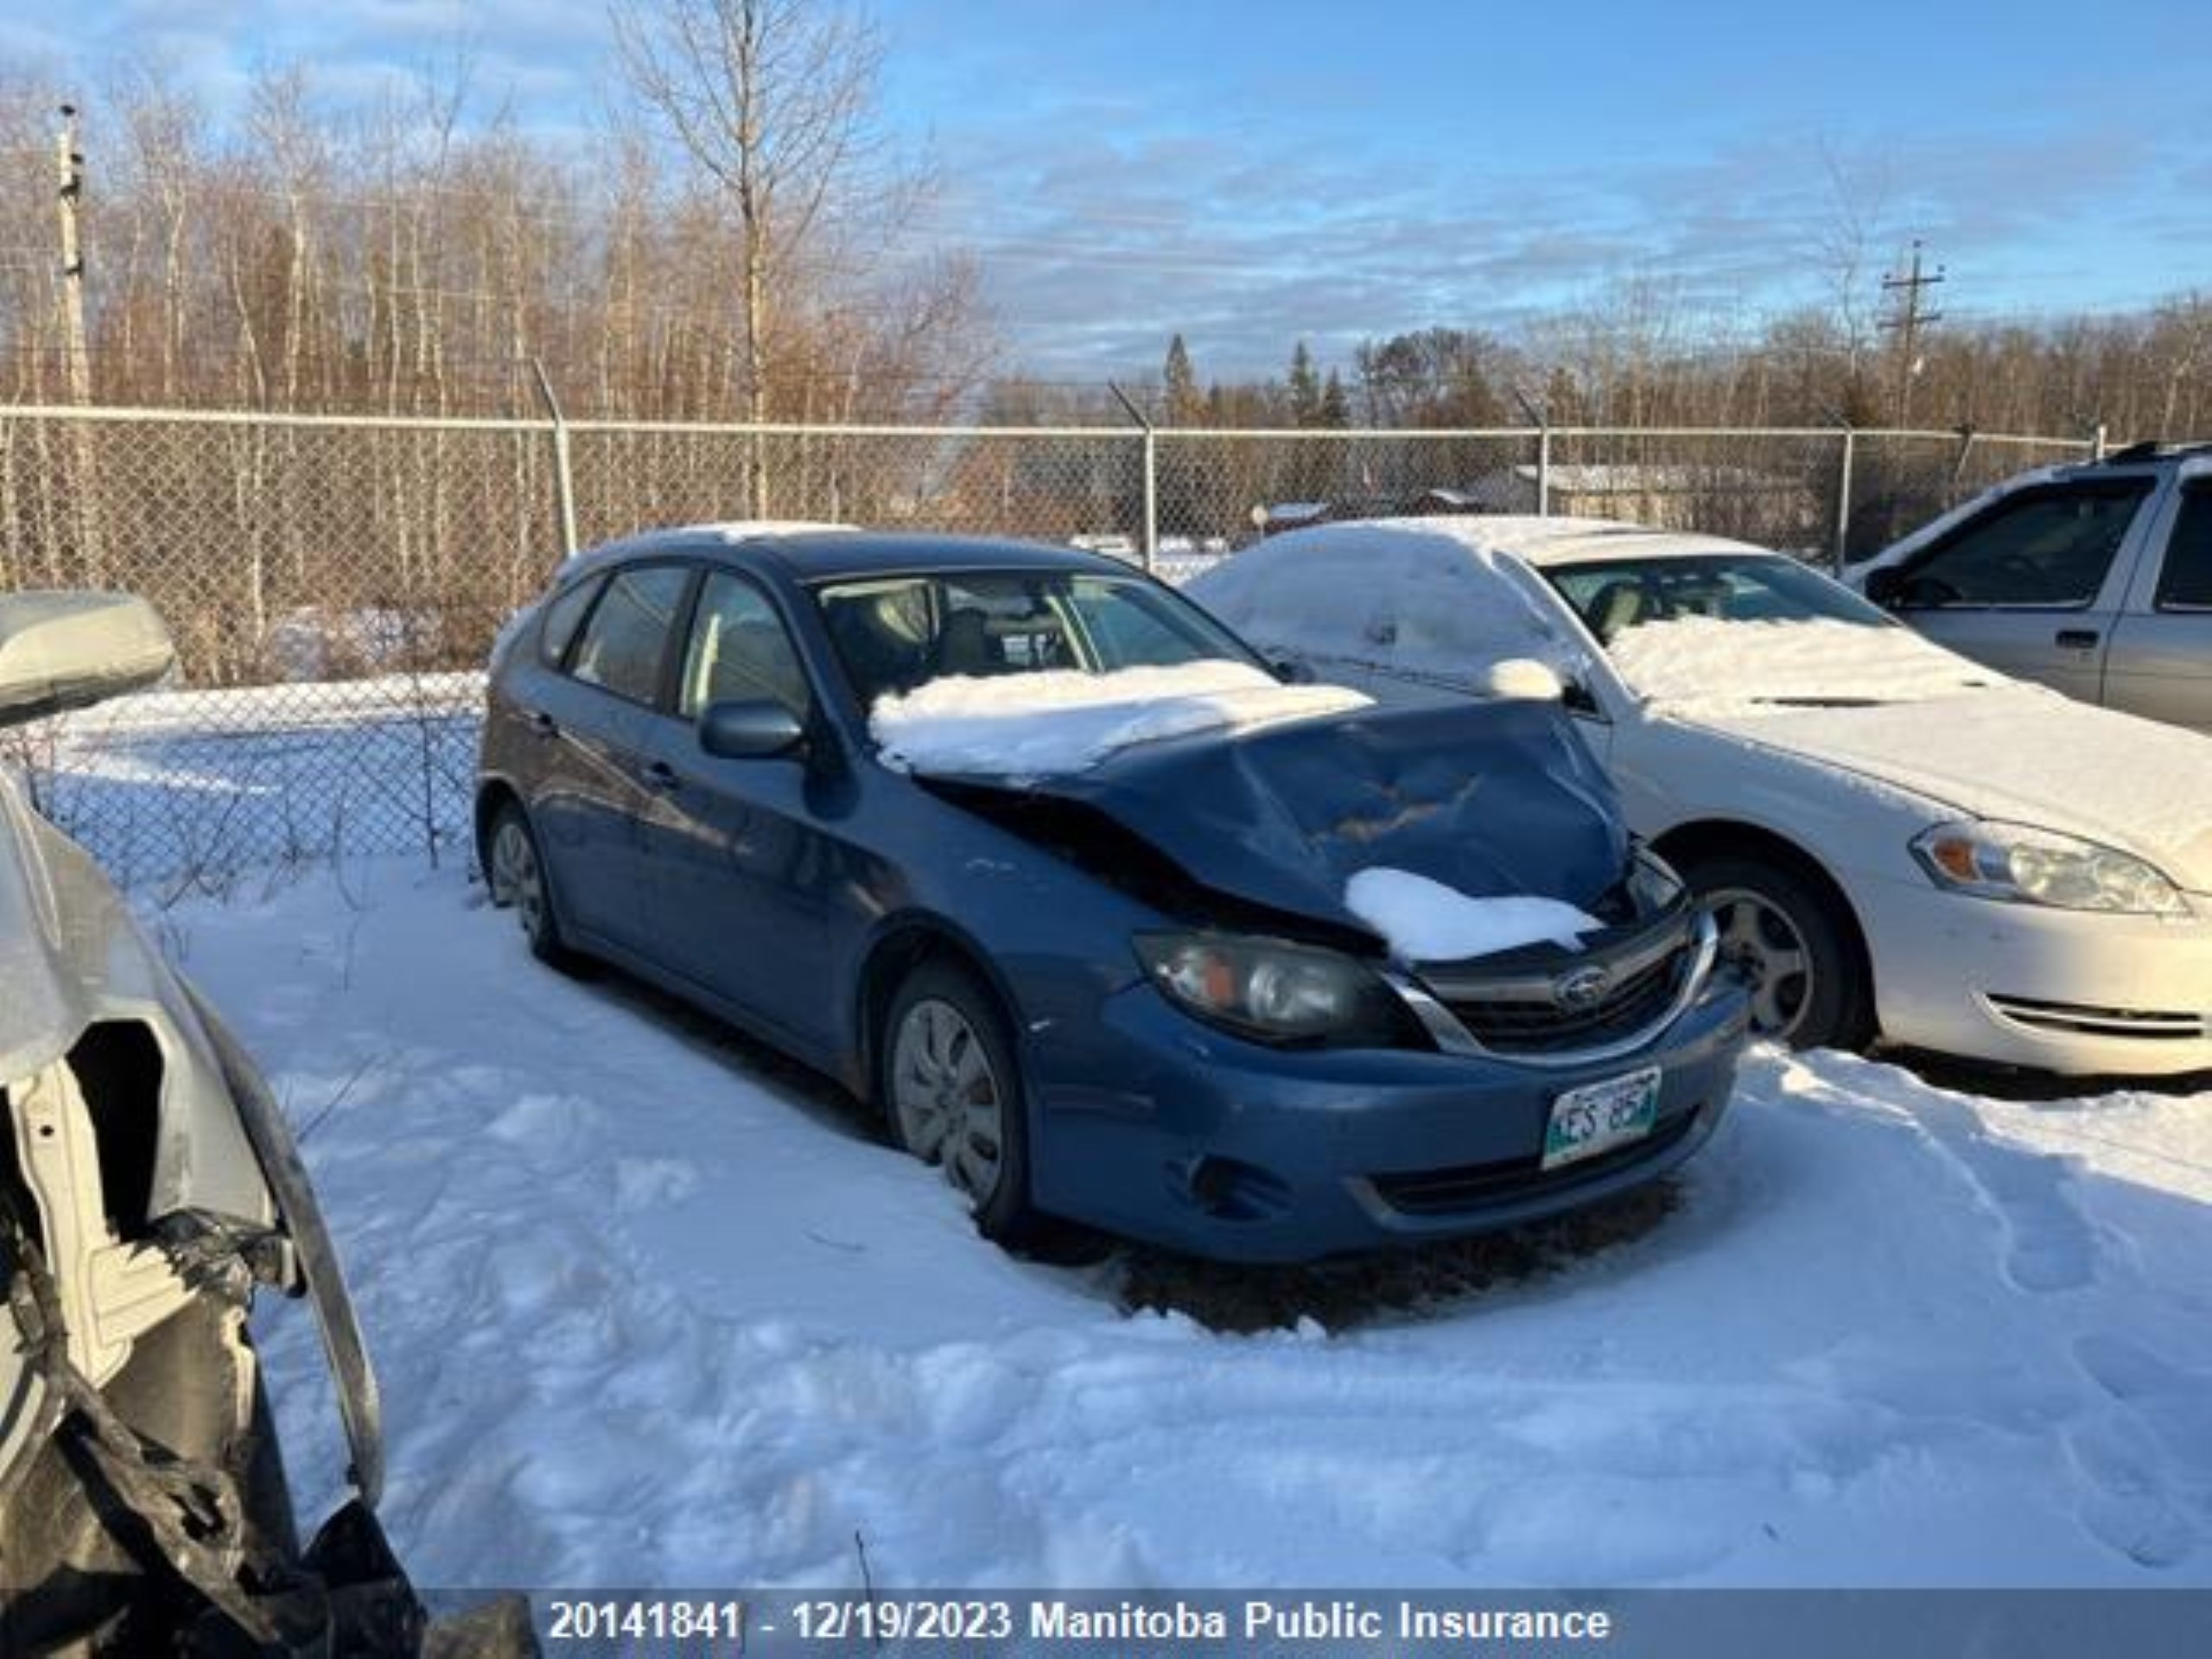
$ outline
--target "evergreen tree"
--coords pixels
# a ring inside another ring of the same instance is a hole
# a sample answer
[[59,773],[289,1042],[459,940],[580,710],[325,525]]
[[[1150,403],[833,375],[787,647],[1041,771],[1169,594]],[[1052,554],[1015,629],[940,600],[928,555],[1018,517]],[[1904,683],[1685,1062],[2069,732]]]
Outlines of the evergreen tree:
[[1327,375],[1319,405],[1317,425],[1333,429],[1348,429],[1352,424],[1351,411],[1348,395],[1338,372],[1332,368]]
[[1300,340],[1294,346],[1287,376],[1288,410],[1292,425],[1304,429],[1318,424],[1321,409],[1322,386],[1306,342]]
[[1188,349],[1179,332],[1171,338],[1163,368],[1165,423],[1172,427],[1196,424],[1204,407]]

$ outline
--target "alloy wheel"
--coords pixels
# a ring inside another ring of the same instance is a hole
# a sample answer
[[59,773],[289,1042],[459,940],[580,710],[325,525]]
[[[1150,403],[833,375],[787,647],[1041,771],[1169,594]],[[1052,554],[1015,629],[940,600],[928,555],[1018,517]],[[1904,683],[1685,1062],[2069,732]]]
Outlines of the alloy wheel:
[[1707,894],[1706,907],[1716,925],[1720,960],[1742,972],[1751,991],[1751,1021],[1755,1035],[1773,1040],[1788,1041],[1804,1018],[1815,992],[1814,958],[1801,930],[1789,913],[1766,895],[1744,888],[1726,888]]

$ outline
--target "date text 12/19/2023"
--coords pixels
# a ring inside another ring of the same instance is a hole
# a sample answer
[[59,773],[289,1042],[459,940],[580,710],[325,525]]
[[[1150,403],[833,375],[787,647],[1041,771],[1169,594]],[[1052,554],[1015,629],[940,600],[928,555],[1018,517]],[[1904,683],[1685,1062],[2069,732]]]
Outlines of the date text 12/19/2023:
[[1520,1606],[1458,1607],[1395,1598],[1316,1599],[1233,1597],[1122,1599],[1037,1594],[1016,1596],[806,1596],[771,1594],[712,1599],[670,1597],[547,1599],[542,1628],[548,1642],[737,1642],[764,1637],[771,1647],[863,1648],[883,1643],[1050,1643],[1070,1645],[1153,1641],[1355,1643],[1390,1640],[1605,1642],[1612,1633],[1611,1615],[1600,1609]]

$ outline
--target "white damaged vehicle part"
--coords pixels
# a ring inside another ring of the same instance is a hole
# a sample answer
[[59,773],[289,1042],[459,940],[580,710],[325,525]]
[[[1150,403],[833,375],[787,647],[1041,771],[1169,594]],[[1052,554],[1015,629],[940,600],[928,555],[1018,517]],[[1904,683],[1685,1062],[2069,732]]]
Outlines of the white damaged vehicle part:
[[[0,1272],[11,1330],[0,1332],[0,1651],[237,1651],[414,1650],[426,1621],[373,1519],[382,1468],[377,1396],[359,1332],[289,1130],[250,1059],[146,939],[116,890],[86,854],[40,816],[22,780],[0,771]],[[126,595],[60,594],[0,598],[0,724],[14,724],[142,687],[166,672],[171,653],[157,616]],[[247,1319],[254,1294],[263,1287],[308,1296],[321,1323],[350,1444],[356,1497],[301,1551]]]

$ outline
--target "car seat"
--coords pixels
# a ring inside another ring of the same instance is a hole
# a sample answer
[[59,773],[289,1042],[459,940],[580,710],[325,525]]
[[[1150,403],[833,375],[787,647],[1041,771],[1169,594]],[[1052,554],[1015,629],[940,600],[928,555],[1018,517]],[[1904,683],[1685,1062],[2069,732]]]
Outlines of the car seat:
[[935,652],[935,671],[938,675],[981,677],[1003,673],[1007,665],[1003,643],[991,635],[986,613],[970,606],[953,609],[947,618]]

